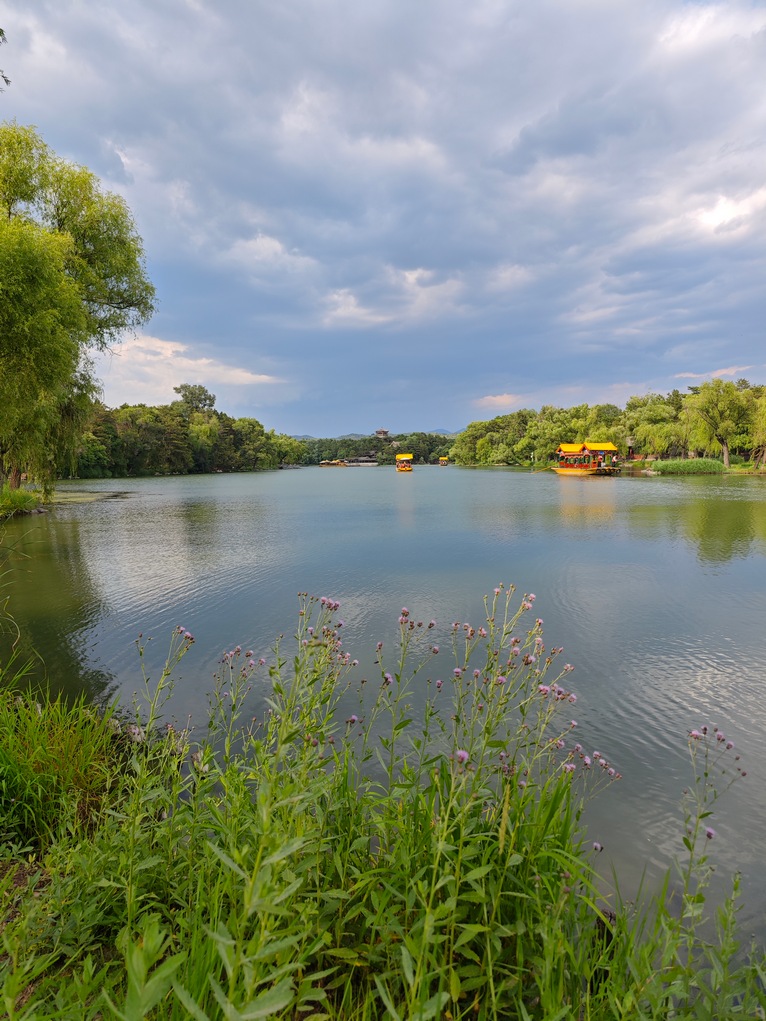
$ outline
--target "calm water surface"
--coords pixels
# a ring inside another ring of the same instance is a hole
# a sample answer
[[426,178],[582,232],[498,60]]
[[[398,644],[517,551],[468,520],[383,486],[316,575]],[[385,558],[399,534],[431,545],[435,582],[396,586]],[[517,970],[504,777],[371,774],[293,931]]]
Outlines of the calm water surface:
[[172,627],[181,623],[198,641],[183,663],[174,703],[175,715],[203,720],[212,676],[222,650],[241,644],[267,656],[276,635],[294,631],[299,590],[340,599],[347,648],[369,670],[376,641],[394,639],[400,608],[406,605],[418,619],[436,619],[446,632],[452,621],[482,622],[483,599],[500,581],[536,595],[535,611],[543,618],[547,645],[562,645],[574,671],[579,740],[608,756],[624,776],[589,808],[589,828],[617,869],[626,895],[636,888],[645,867],[651,883],[679,852],[682,827],[680,793],[689,779],[686,734],[703,723],[719,725],[736,744],[748,773],[721,801],[713,823],[719,835],[711,846],[723,876],[740,869],[746,893],[742,919],[746,929],[763,937],[766,896],[761,854],[766,842],[766,679],[764,672],[766,609],[766,481],[758,478],[560,478],[553,473],[421,468],[405,476],[388,469],[312,469],[241,475],[66,483],[60,492],[100,494],[95,502],[62,504],[50,514],[9,523],[4,540],[30,559],[15,556],[10,603],[25,640],[41,653],[52,688],[130,699],[140,677],[134,643],[139,633],[153,636],[148,658],[151,670],[163,659]]

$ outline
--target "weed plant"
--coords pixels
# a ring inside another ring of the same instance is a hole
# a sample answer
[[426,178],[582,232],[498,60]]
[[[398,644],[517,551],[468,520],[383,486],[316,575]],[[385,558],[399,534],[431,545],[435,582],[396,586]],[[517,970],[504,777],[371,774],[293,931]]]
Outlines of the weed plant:
[[29,513],[39,507],[40,499],[39,495],[29,490],[21,488],[11,489],[6,482],[0,489],[0,519],[12,517],[17,514]]
[[601,753],[587,754],[578,741],[568,664],[560,665],[561,649],[546,647],[530,594],[516,603],[513,590],[495,589],[481,627],[455,623],[449,631],[455,663],[450,677],[434,677],[437,627],[401,610],[397,648],[376,647],[375,676],[357,680],[360,667],[344,648],[337,601],[302,597],[294,648],[278,643],[269,664],[238,648],[224,654],[211,699],[209,732],[201,742],[164,720],[174,669],[194,641],[182,628],[175,630],[165,670],[156,685],[144,677],[145,699],[133,722],[112,740],[115,753],[106,808],[88,820],[65,806],[58,829],[46,821],[45,884],[14,900],[8,881],[0,881],[6,912],[0,973],[4,1008],[9,1018],[289,1019],[583,1019],[764,1017],[763,960],[757,956],[737,965],[736,890],[720,911],[716,939],[702,940],[712,809],[721,767],[737,779],[728,742],[704,728],[689,735],[694,777],[687,806],[681,911],[671,911],[664,897],[639,910],[622,902],[603,904],[594,865],[598,848],[586,843],[578,822],[584,801],[620,776]]
[[709,458],[690,458],[688,459],[679,459],[657,460],[651,463],[652,471],[662,475],[688,475],[723,474],[725,469],[721,461]]

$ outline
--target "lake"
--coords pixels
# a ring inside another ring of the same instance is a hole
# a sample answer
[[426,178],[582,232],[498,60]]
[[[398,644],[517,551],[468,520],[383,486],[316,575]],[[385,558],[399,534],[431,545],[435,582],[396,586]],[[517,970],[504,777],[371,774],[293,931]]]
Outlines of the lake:
[[703,724],[717,725],[734,741],[748,774],[721,799],[713,823],[718,835],[709,847],[723,877],[740,869],[745,891],[742,926],[763,939],[766,887],[761,861],[766,839],[766,679],[764,671],[766,608],[766,479],[754,477],[650,478],[559,478],[553,473],[421,467],[406,475],[389,468],[307,469],[248,474],[63,483],[59,493],[66,498],[85,493],[92,500],[58,504],[51,513],[6,523],[4,545],[14,547],[9,602],[26,645],[39,651],[51,689],[129,701],[141,678],[135,644],[138,634],[153,637],[147,655],[150,673],[162,662],[173,626],[181,624],[197,639],[180,670],[172,708],[178,718],[204,722],[211,680],[222,651],[240,645],[266,657],[277,635],[294,632],[300,590],[340,600],[347,650],[360,660],[360,673],[372,669],[376,641],[393,641],[401,608],[406,605],[417,619],[436,620],[443,641],[453,621],[483,623],[483,597],[501,582],[536,596],[535,611],[544,620],[546,645],[560,645],[575,670],[567,679],[576,694],[579,741],[605,754],[624,776],[588,808],[589,833],[604,845],[602,868],[616,867],[626,896],[632,895],[646,867],[650,885],[681,850],[681,791],[689,781],[687,734]]

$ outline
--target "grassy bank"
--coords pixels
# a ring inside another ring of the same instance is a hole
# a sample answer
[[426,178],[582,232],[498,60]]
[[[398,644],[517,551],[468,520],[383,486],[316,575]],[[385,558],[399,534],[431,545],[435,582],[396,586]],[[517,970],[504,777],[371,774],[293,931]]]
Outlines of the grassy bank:
[[9,1018],[379,1019],[476,1018],[566,1019],[763,1017],[763,959],[736,964],[735,900],[724,904],[713,942],[701,939],[716,776],[733,751],[704,726],[689,735],[692,772],[684,827],[688,858],[679,869],[680,901],[671,908],[663,897],[642,911],[601,899],[597,847],[585,840],[578,823],[583,803],[620,777],[605,758],[578,743],[575,702],[560,649],[547,647],[529,595],[520,600],[501,587],[488,602],[483,626],[453,624],[444,640],[453,644],[454,668],[448,677],[432,673],[438,628],[401,610],[399,645],[376,650],[376,674],[364,680],[343,644],[337,602],[303,597],[294,644],[277,646],[268,664],[237,648],[222,656],[204,740],[173,728],[163,717],[175,667],[194,645],[188,631],[175,631],[165,671],[131,720],[78,703],[69,708],[17,694],[8,668],[0,723],[10,736],[2,762],[5,856],[24,869],[26,884],[15,886],[13,868],[2,878],[3,914],[2,1002]]
[[725,470],[722,462],[708,458],[690,458],[688,459],[673,459],[652,461],[649,466],[653,472],[663,475],[702,475],[723,474]]
[[40,507],[40,495],[25,488],[11,489],[7,483],[0,488],[0,519],[11,517],[18,514],[30,513]]

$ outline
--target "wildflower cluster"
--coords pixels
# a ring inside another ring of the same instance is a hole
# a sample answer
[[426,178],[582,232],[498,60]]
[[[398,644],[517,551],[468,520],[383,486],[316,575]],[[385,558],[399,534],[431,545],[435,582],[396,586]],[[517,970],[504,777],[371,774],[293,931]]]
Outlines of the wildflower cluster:
[[[730,783],[745,775],[733,744],[717,727],[703,726],[687,734],[696,776],[689,797],[686,840],[690,852],[680,911],[668,909],[664,896],[633,915],[618,894],[615,913],[603,907],[595,863],[604,846],[579,830],[580,808],[596,787],[621,779],[606,755],[574,737],[578,721],[568,718],[576,697],[564,681],[572,667],[555,665],[563,648],[546,649],[539,616],[525,628],[534,593],[511,606],[512,590],[500,586],[488,602],[485,623],[449,625],[455,661],[441,662],[436,621],[421,623],[402,608],[396,652],[378,642],[373,656],[382,684],[358,687],[359,707],[351,713],[350,659],[342,644],[338,600],[302,596],[294,647],[283,655],[279,638],[268,661],[268,690],[254,683],[265,660],[237,645],[219,658],[207,738],[191,741],[189,730],[158,723],[170,671],[194,639],[180,627],[148,710],[115,737],[110,723],[82,708],[76,726],[94,748],[118,749],[131,768],[113,810],[101,812],[102,791],[91,792],[99,820],[84,841],[77,827],[59,823],[62,790],[49,802],[37,800],[38,786],[15,790],[11,821],[19,833],[31,820],[60,828],[73,860],[46,888],[44,905],[33,898],[7,920],[0,972],[6,1005],[24,1001],[25,1016],[89,1016],[106,1004],[115,1016],[273,1017],[548,1018],[762,1017],[764,961],[730,979],[736,949],[731,899],[708,956],[695,928],[702,913],[705,856],[697,852],[716,837],[709,820],[721,777]],[[41,731],[52,709],[0,698],[0,720],[9,742],[44,750],[63,731],[61,723]],[[88,955],[80,968],[60,952],[62,930]],[[54,749],[52,759],[63,770],[71,759]],[[445,680],[428,676],[435,663]]]
[[689,731],[688,742],[694,776],[694,784],[684,792],[685,816],[685,831],[684,843],[690,855],[690,870],[705,863],[704,855],[696,865],[694,859],[698,839],[703,836],[708,842],[717,836],[716,830],[706,822],[713,815],[713,805],[721,794],[738,780],[747,776],[747,772],[740,764],[740,755],[736,752],[734,742],[728,738],[718,726],[705,724]]

